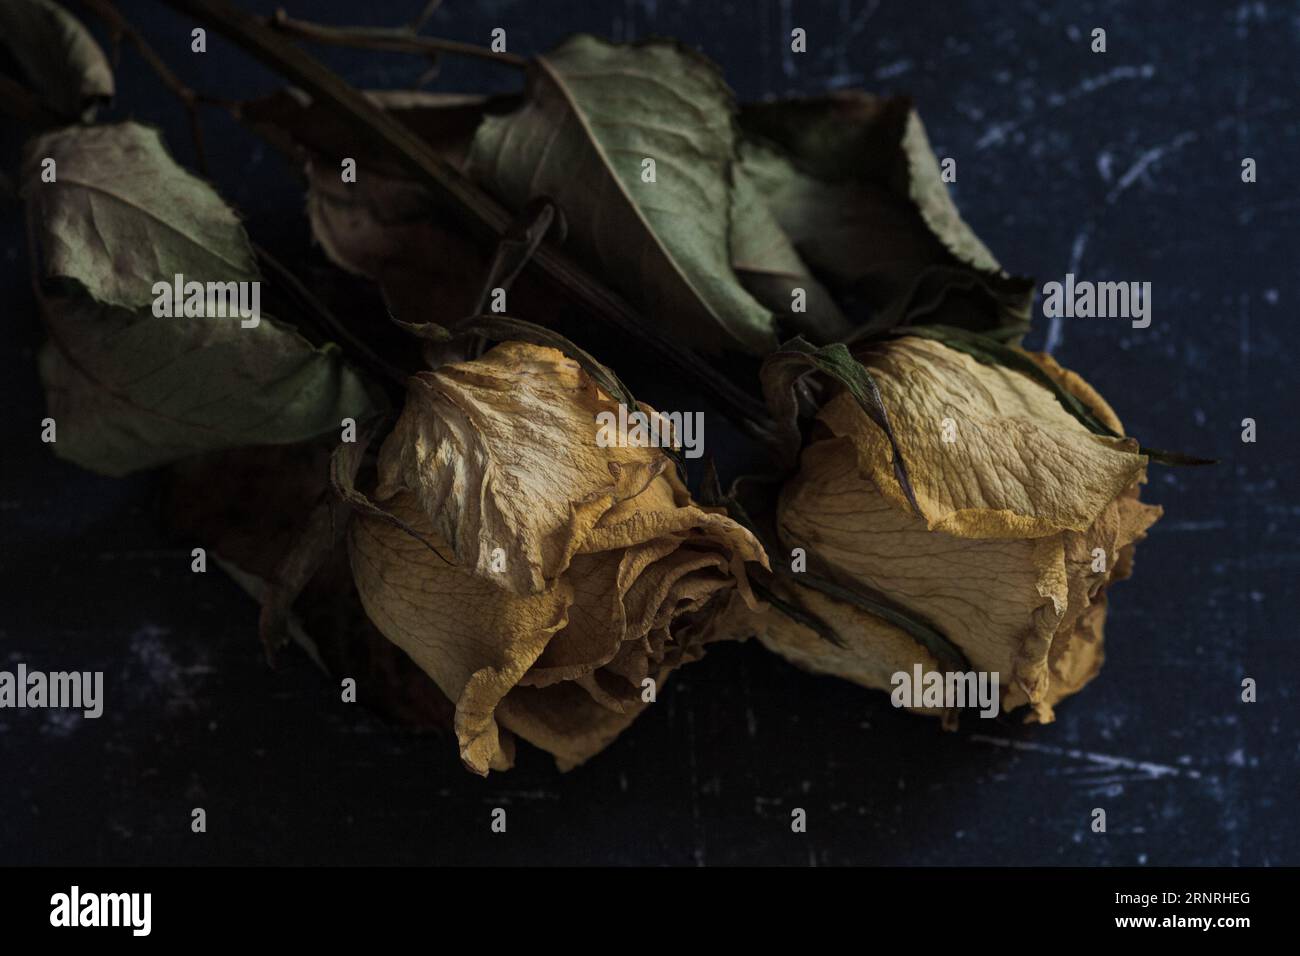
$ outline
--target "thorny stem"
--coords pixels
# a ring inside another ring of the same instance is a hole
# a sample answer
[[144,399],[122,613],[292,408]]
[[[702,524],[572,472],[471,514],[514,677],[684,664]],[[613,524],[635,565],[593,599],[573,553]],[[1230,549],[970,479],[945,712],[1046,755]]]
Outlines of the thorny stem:
[[[511,225],[509,214],[405,125],[382,110],[314,58],[290,44],[258,16],[236,9],[223,0],[160,0],[167,5],[211,26],[303,89],[316,100],[331,107],[400,160],[467,229],[485,243],[494,240]],[[760,439],[770,432],[771,422],[762,403],[719,374],[716,369],[692,353],[650,333],[641,317],[621,298],[552,245],[543,244],[532,260],[554,284],[575,295],[594,316],[608,321],[684,373],[730,417],[748,433]]]
[[527,58],[505,52],[499,52],[473,44],[450,40],[420,36],[409,29],[400,29],[361,27],[336,27],[290,18],[283,9],[277,9],[276,13],[267,21],[274,29],[287,35],[322,44],[425,56],[432,59],[443,53],[447,53],[492,61],[521,70],[527,66]]

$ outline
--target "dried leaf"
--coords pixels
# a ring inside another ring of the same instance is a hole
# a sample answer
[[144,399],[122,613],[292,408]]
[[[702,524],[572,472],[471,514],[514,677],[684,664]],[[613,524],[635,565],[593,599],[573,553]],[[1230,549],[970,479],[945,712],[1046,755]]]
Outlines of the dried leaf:
[[[734,168],[733,205],[733,224],[731,236],[732,267],[747,290],[776,316],[778,324],[790,334],[802,334],[818,345],[848,338],[853,328],[828,290],[809,271],[761,195],[760,185],[750,171],[757,162],[752,156],[766,147],[753,143],[742,143],[741,154],[745,159]],[[795,294],[801,291],[803,298],[796,312]]]
[[[539,195],[549,196],[562,208],[569,227],[569,243],[584,262],[608,275],[615,286],[680,339],[707,348],[741,348],[759,355],[775,344],[772,316],[741,285],[731,267],[731,169],[736,157],[731,95],[714,66],[686,48],[663,40],[621,47],[588,36],[577,36],[534,62],[527,104],[511,115],[487,118],[478,130],[468,161],[468,173],[517,210]],[[655,162],[654,182],[643,181],[646,159]]]
[[[337,171],[342,158],[354,158],[367,176],[377,173],[385,178],[411,178],[408,168],[394,161],[390,152],[366,137],[359,137],[337,111],[318,102],[300,89],[290,88],[239,105],[240,118],[283,149],[300,158],[314,154]],[[520,97],[438,93],[410,90],[369,90],[362,93],[370,102],[400,122],[453,165],[461,167],[484,114],[504,112],[518,106]]]
[[114,96],[114,77],[104,53],[86,28],[60,5],[49,0],[5,0],[0,5],[0,43],[13,57],[32,89],[36,91],[44,106],[66,122],[92,120],[98,106]]
[[[255,327],[241,327],[241,319],[155,316],[153,284],[182,274],[187,282],[260,282],[252,250],[236,216],[209,187],[174,164],[155,130],[130,123],[57,131],[36,139],[28,148],[24,193],[41,264],[43,305],[52,339],[41,354],[41,371],[59,431],[54,449],[60,456],[103,474],[119,475],[203,451],[244,445],[295,442],[339,427],[345,416],[361,421],[374,413],[375,405],[362,380],[344,364],[336,347],[315,348],[290,327],[264,316]],[[57,182],[41,183],[41,158],[56,159]]]
[[392,314],[412,323],[435,322],[446,325],[472,312],[477,295],[474,277],[484,274],[489,261],[475,243],[468,241],[456,225],[438,213],[427,190],[410,180],[372,173],[360,176],[356,183],[341,183],[337,164],[312,160],[307,168],[309,178],[308,211],[313,235],[333,262],[349,272],[376,281]]
[[749,105],[740,110],[744,130],[785,150],[785,156],[771,150],[745,151],[745,166],[803,259],[837,289],[859,293],[875,313],[869,328],[879,330],[924,321],[936,321],[1011,338],[1027,330],[1034,286],[1028,280],[1009,277],[957,213],[919,119],[906,98],[882,98],[863,93],[843,92],[813,99]]
[[336,545],[342,541],[348,517],[347,512],[322,491],[292,547],[285,553],[267,581],[267,587],[262,597],[262,609],[259,621],[259,631],[268,661],[273,664],[278,651],[290,642],[290,619],[293,606],[311,580],[328,561]]

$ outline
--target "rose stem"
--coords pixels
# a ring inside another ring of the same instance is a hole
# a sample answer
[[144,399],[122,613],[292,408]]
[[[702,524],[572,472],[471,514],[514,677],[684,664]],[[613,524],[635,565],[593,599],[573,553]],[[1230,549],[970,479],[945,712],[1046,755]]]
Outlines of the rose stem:
[[[400,121],[393,118],[315,59],[286,41],[260,18],[220,0],[160,0],[167,5],[208,24],[302,88],[319,101],[329,105],[398,158],[483,242],[493,241],[511,224],[508,213]],[[772,428],[764,406],[691,352],[653,334],[631,306],[553,246],[543,245],[532,260],[554,283],[575,294],[595,317],[606,319],[681,370],[732,419],[751,435],[759,438]]]

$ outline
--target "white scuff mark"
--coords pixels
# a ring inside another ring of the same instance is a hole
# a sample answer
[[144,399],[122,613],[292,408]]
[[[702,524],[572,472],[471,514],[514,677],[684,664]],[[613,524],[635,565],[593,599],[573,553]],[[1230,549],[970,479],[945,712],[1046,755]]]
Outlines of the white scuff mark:
[[837,73],[828,78],[826,82],[828,90],[838,90],[847,87],[860,86],[865,80],[864,74],[860,73],[849,72],[847,73]]
[[1161,533],[1186,531],[1191,532],[1198,532],[1223,529],[1227,526],[1225,521],[1217,519],[1202,521],[1165,522],[1153,527],[1150,531]]
[[[1154,76],[1156,71],[1153,64],[1144,64],[1140,66],[1118,66],[1098,76],[1086,78],[1066,92],[1050,94],[1046,101],[1048,109],[1055,109],[1073,102],[1115,83],[1127,80],[1146,80]],[[976,143],[976,150],[982,150],[1005,141],[1010,134],[1018,129],[1037,114],[1030,108],[1027,115],[1019,119],[993,124]]]
[[972,734],[969,739],[973,741],[1021,751],[1039,753],[1085,761],[1098,767],[1113,771],[1137,771],[1141,776],[1132,779],[1150,780],[1168,777],[1183,777],[1191,779],[1200,779],[1202,775],[1198,771],[1129,758],[1043,744]]
[[143,669],[154,689],[166,696],[168,708],[177,712],[186,711],[193,712],[199,709],[198,697],[199,683],[207,676],[215,672],[204,652],[198,652],[194,663],[186,665],[178,663],[165,639],[171,635],[171,630],[147,623],[130,638],[129,647],[135,660]]
[[873,0],[864,7],[862,12],[848,25],[848,35],[855,36],[862,32],[866,24],[875,14],[879,9],[881,0]]
[[780,7],[780,16],[782,41],[780,45],[782,52],[782,70],[785,77],[790,78],[795,75],[795,71],[792,53],[788,39],[793,28],[792,19],[791,0],[781,0]]
[[878,80],[892,78],[907,73],[913,68],[914,64],[912,60],[908,59],[903,59],[883,66],[877,69],[874,73],[874,78]]
[[488,796],[481,798],[483,803],[488,804],[498,803],[507,804],[513,801],[559,801],[559,794],[539,789],[531,790],[512,790],[500,791]]
[[1109,183],[1112,178],[1112,168],[1114,157],[1109,151],[1103,151],[1097,155],[1096,160],[1098,171],[1104,181]]
[[1145,150],[1119,179],[1115,186],[1106,197],[1107,204],[1114,204],[1117,198],[1147,172],[1150,167],[1164,159],[1168,155],[1179,150],[1189,143],[1197,139],[1197,134],[1193,131],[1187,131],[1179,134],[1172,141]]

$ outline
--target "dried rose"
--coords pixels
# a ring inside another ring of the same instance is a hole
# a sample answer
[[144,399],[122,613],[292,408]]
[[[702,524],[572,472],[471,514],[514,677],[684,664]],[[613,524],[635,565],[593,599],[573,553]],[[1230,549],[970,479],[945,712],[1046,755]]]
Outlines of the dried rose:
[[[1137,500],[1148,462],[1133,440],[1092,434],[1061,406],[1051,392],[1019,372],[987,365],[935,341],[907,336],[858,355],[878,385],[921,509],[918,517],[895,478],[889,441],[845,392],[824,405],[797,474],[783,489],[778,511],[779,534],[786,549],[805,548],[809,570],[840,586],[878,592],[930,624],[958,649],[974,670],[1000,673],[1002,709],[1031,704],[1031,719],[1049,722],[1056,703],[1095,677],[1101,664],[1107,585],[1131,572],[1134,547],[1162,511]],[[763,644],[811,670],[839,675],[869,687],[888,689],[896,671],[943,670],[939,655],[881,617],[812,588],[785,584],[777,590],[841,637],[842,649],[775,608],[754,619]],[[1040,368],[1120,435],[1123,429],[1112,411],[1090,386],[1045,355],[1030,355]]]
[[755,538],[731,519],[693,504],[662,450],[642,447],[597,447],[596,415],[618,407],[575,363],[556,350],[509,341],[477,359],[413,376],[402,417],[381,448],[374,501],[408,526],[406,530],[380,517],[358,515],[349,538],[355,579],[368,616],[456,702],[455,727],[464,764],[479,774],[513,765],[514,734],[552,753],[561,769],[573,767],[605,748],[644,708],[654,688],[679,664],[697,657],[707,634],[705,609],[737,585],[750,602],[743,563],[766,560]]

